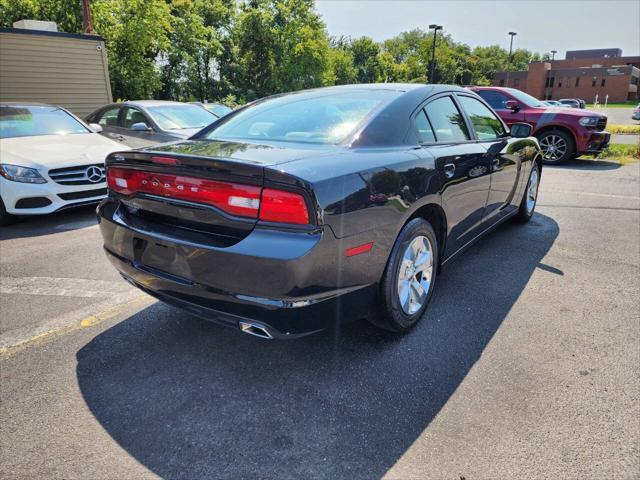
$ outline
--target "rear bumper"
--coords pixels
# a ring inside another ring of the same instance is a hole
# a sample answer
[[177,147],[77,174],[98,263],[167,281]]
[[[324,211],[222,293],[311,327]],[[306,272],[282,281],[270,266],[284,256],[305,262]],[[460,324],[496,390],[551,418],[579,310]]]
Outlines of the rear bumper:
[[244,239],[232,246],[223,248],[191,243],[185,239],[170,238],[148,231],[140,231],[123,222],[118,215],[116,202],[106,199],[98,209],[99,223],[107,256],[116,269],[132,284],[154,297],[211,321],[238,328],[244,320],[263,326],[273,338],[289,338],[331,327],[343,321],[354,320],[367,315],[375,299],[377,284],[367,272],[371,252],[347,259],[343,262],[336,261],[336,253],[343,245],[329,232],[288,232],[257,228]]
[[601,132],[593,132],[588,135],[582,140],[581,144],[577,145],[577,154],[598,154],[609,145],[611,134],[605,131]]

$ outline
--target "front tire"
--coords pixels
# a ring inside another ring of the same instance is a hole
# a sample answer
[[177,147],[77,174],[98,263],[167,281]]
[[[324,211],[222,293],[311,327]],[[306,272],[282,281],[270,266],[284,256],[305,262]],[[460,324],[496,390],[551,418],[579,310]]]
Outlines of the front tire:
[[5,226],[10,224],[14,222],[15,221],[15,217],[7,212],[4,203],[0,197],[0,226]]
[[420,319],[424,313],[431,298],[435,284],[439,251],[435,233],[429,222],[421,218],[415,218],[405,225],[398,236],[391,252],[381,285],[381,315],[373,321],[379,327],[395,332],[405,332],[414,326]]
[[529,221],[533,215],[537,201],[541,170],[538,163],[534,162],[532,166],[527,184],[516,218],[520,222],[525,223]]
[[543,153],[543,163],[548,164],[559,164],[575,158],[575,144],[571,135],[565,131],[559,130],[549,130],[538,136],[538,140]]

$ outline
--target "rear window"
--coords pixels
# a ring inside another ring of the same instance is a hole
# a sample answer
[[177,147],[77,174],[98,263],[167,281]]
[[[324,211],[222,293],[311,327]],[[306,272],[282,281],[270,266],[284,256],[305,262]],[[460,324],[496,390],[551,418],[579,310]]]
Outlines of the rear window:
[[8,138],[47,135],[57,135],[91,133],[86,127],[72,116],[62,109],[58,107],[46,106],[16,106],[6,105],[0,107],[0,138]]
[[260,102],[237,113],[211,131],[204,134],[204,138],[211,139],[278,141],[325,144],[338,144],[348,137],[373,111],[397,97],[401,92],[386,90],[353,90],[337,93],[318,92],[312,95],[308,93],[287,95]]

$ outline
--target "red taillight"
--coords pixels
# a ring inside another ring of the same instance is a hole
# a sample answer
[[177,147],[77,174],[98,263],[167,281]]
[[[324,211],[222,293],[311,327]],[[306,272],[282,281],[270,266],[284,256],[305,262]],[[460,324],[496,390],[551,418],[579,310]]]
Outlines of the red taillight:
[[222,210],[234,215],[257,218],[260,201],[260,187],[215,181],[206,179],[179,175],[163,174],[126,169],[109,167],[107,171],[107,179],[109,188],[124,195],[130,195],[137,192],[145,193],[216,206]]
[[139,192],[188,201],[212,205],[230,214],[244,217],[257,218],[264,221],[302,225],[309,225],[309,215],[304,197],[296,193],[268,188],[217,181],[187,176],[146,172],[126,168],[108,167],[107,172],[108,187],[115,192],[128,196]]
[[309,216],[305,200],[302,195],[286,191],[264,188],[262,194],[260,212],[260,219],[265,221],[282,223],[297,224],[304,225],[309,224]]

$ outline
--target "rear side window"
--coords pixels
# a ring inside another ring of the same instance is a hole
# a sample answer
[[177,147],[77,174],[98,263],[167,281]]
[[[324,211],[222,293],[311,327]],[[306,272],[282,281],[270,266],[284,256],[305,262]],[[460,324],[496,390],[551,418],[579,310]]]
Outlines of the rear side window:
[[505,103],[510,99],[505,95],[497,91],[486,90],[482,90],[476,92],[479,96],[485,100],[492,108],[497,109],[506,109]]
[[506,133],[501,122],[494,113],[478,100],[467,96],[458,96],[461,106],[467,113],[470,118],[471,122],[479,140],[492,140],[503,137]]
[[435,141],[434,133],[427,117],[424,110],[420,110],[415,120],[415,124],[419,139],[420,143],[426,143]]
[[425,108],[426,113],[435,133],[436,140],[439,142],[457,142],[471,139],[462,115],[451,98],[447,96],[439,98],[429,103]]

